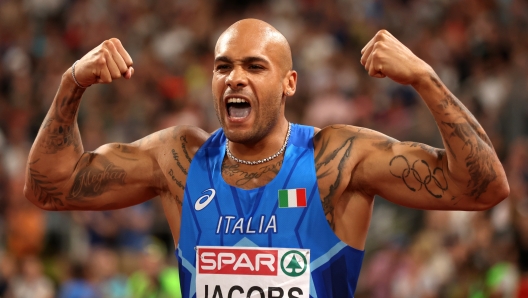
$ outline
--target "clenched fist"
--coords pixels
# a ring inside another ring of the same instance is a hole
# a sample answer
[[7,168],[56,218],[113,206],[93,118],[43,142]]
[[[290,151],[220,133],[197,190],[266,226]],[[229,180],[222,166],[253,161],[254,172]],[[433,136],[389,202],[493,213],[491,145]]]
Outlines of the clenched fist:
[[367,44],[361,51],[361,63],[368,72],[370,76],[380,78],[388,77],[398,83],[406,85],[413,85],[433,71],[429,65],[419,58],[389,32],[385,30],[380,30]]
[[112,38],[103,42],[98,46],[89,52],[78,61],[75,66],[75,77],[79,84],[86,87],[98,83],[109,83],[116,79],[123,77],[129,80],[135,71],[132,66],[133,62],[130,56],[121,43],[119,39],[115,38]]

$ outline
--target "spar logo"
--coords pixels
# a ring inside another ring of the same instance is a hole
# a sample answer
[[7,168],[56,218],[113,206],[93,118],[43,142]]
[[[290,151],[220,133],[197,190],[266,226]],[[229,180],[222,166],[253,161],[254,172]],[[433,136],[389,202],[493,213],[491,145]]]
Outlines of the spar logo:
[[244,297],[273,298],[309,298],[310,288],[310,250],[299,248],[238,247],[202,246],[196,246],[196,297],[205,298],[240,298]]
[[282,272],[287,275],[292,277],[296,277],[302,275],[306,271],[307,265],[307,260],[305,256],[300,252],[296,250],[290,250],[283,255],[280,262]]
[[198,253],[197,266],[200,274],[220,274],[243,275],[254,275],[277,276],[278,268],[278,250],[274,249],[248,248],[241,249],[225,247],[219,248],[213,248],[199,247],[197,253]]

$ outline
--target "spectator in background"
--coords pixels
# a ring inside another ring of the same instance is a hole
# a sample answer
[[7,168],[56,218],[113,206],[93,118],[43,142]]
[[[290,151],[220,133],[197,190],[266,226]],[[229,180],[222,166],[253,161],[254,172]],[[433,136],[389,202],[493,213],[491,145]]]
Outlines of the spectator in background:
[[161,243],[154,239],[145,245],[142,251],[140,263],[140,269],[132,274],[128,280],[128,285],[129,293],[132,298],[181,298],[180,282],[177,268],[166,264],[166,253]]
[[8,254],[4,253],[5,252],[0,251],[0,297],[5,298],[12,297],[13,280],[16,274],[16,264],[14,258]]
[[51,298],[55,297],[55,291],[51,279],[44,274],[41,260],[34,256],[27,256],[22,261],[21,270],[20,274],[13,279],[12,288],[13,298]]
[[512,145],[506,164],[508,177],[512,190],[510,198],[511,209],[516,248],[517,252],[517,267],[520,273],[520,282],[518,288],[518,297],[528,297],[528,138],[518,138]]
[[58,298],[97,298],[102,296],[101,294],[95,286],[91,281],[87,267],[87,264],[80,262],[74,261],[67,265],[69,273],[65,281],[61,282]]
[[127,290],[127,277],[120,273],[119,259],[117,253],[113,250],[102,247],[95,247],[91,254],[89,266],[92,277],[92,282],[98,290],[101,297],[108,298],[125,298],[129,297]]

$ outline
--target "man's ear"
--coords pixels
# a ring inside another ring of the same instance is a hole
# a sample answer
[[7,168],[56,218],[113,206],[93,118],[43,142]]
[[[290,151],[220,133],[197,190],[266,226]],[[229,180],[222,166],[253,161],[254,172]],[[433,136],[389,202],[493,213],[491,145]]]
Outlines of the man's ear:
[[286,75],[283,81],[283,85],[284,95],[288,96],[292,96],[294,95],[296,91],[297,77],[297,72],[294,70],[289,70]]

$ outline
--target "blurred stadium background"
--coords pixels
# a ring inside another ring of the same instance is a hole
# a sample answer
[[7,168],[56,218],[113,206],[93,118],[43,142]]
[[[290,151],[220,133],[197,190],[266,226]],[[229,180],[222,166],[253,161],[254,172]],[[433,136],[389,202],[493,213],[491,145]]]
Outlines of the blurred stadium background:
[[446,212],[410,210],[377,198],[365,258],[356,297],[390,298],[439,297],[528,297],[528,0],[340,0],[328,1],[306,0],[235,1],[221,0],[0,0],[0,297],[176,297],[174,246],[158,199],[131,208],[109,212],[45,212],[33,206],[23,197],[24,169],[29,149],[58,87],[62,73],[77,59],[107,38],[119,37],[133,58],[136,71],[133,80],[91,87],[84,95],[79,120],[85,150],[93,150],[106,142],[131,142],[159,129],[178,124],[191,124],[212,131],[219,126],[212,106],[210,85],[214,44],[220,33],[239,18],[253,17],[268,21],[283,33],[291,43],[295,69],[300,73],[297,94],[287,102],[287,116],[291,121],[321,127],[333,123],[346,123],[375,129],[401,140],[417,141],[440,147],[442,143],[430,113],[413,90],[390,81],[370,78],[359,63],[361,49],[377,30],[386,28],[434,68],[445,83],[474,114],[489,134],[507,172],[511,189],[511,196],[488,212]]

